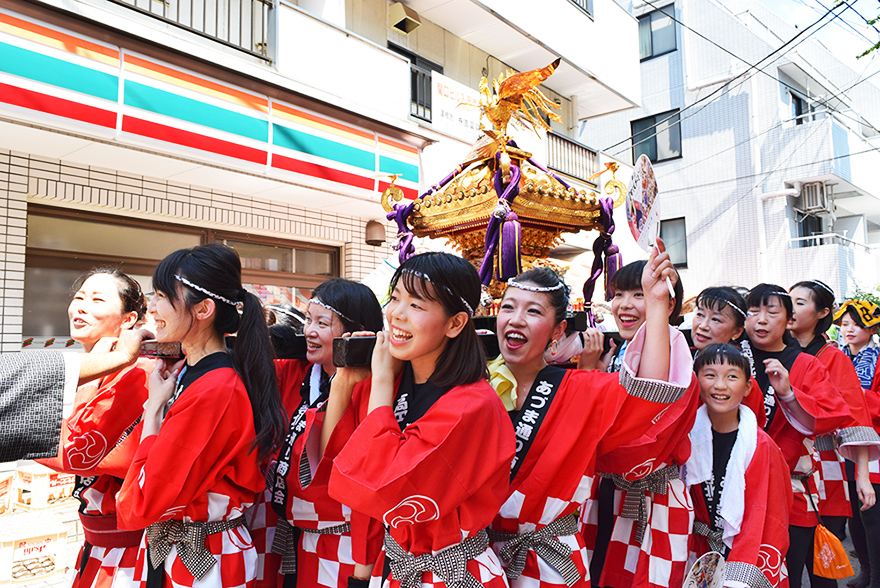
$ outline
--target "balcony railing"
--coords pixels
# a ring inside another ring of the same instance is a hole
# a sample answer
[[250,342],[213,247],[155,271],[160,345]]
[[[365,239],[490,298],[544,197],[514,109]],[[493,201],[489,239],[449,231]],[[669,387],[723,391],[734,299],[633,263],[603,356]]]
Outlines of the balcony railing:
[[597,171],[598,157],[596,152],[564,136],[548,132],[547,139],[548,167],[575,178],[586,181]]
[[790,241],[790,248],[812,247],[823,245],[837,244],[859,250],[863,250],[869,253],[877,249],[876,246],[859,243],[839,234],[833,233],[827,233],[793,238]]
[[268,59],[268,29],[272,0],[113,0],[118,3],[216,41],[264,59]]

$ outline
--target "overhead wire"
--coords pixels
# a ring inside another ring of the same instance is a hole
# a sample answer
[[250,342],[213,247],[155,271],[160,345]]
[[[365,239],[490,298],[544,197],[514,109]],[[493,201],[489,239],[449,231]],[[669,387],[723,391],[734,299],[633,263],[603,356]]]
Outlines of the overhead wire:
[[[630,136],[606,148],[606,152],[617,146],[631,141],[638,135],[642,135],[651,130],[655,132],[625,148],[610,155],[620,154],[630,148],[645,142],[657,136],[661,131],[656,129],[678,115],[680,120],[669,125],[674,126],[702,111],[708,104],[685,117],[681,117],[681,113],[715,96],[715,94],[720,94],[716,99],[735,89],[731,83],[749,74],[748,78],[741,80],[740,84],[749,79],[753,74],[752,70],[760,71],[790,89],[800,93],[799,89],[793,87],[759,66],[824,19],[839,6],[848,4],[839,4],[831,7],[821,17],[770,53],[755,64],[751,64],[732,52],[677,19],[672,15],[664,11],[649,0],[644,0],[645,3],[669,16],[676,23],[749,66],[746,70],[730,80],[711,93],[638,133]],[[795,45],[785,50],[777,59],[792,50],[829,23],[834,19],[826,22]],[[874,130],[880,132],[869,122],[838,112],[840,116],[850,119],[861,124],[866,124]],[[823,99],[813,101],[832,110],[828,103],[831,99]],[[843,93],[838,92],[832,99]]]

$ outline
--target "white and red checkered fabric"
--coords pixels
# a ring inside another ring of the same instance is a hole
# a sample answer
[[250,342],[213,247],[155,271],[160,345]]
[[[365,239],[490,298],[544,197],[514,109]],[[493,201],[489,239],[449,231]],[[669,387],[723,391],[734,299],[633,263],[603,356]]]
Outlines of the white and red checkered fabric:
[[[648,588],[679,588],[687,571],[688,541],[694,518],[693,504],[682,480],[675,479],[668,482],[666,495],[646,492],[648,518],[644,539],[640,544],[635,540],[637,521],[619,516],[622,510],[625,493],[615,488],[614,505],[615,519],[602,576],[598,586],[638,586]],[[590,500],[581,515],[589,556],[594,549],[598,514],[597,509],[598,501]]]

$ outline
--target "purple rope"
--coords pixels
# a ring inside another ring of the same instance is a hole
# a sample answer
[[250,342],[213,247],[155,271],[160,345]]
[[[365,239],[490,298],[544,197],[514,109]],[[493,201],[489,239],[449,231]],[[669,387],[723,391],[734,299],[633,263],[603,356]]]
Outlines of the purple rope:
[[[503,220],[493,214],[490,218],[487,226],[485,240],[485,252],[479,272],[482,284],[488,286],[492,279],[494,266],[493,262],[497,247],[498,235]],[[499,165],[494,176],[494,185],[496,194],[501,194],[500,200],[505,200],[511,204],[519,192],[519,181],[521,177],[521,169],[511,162],[510,173],[510,181],[505,188],[503,181],[502,171]],[[501,158],[496,154],[496,162]]]
[[394,210],[386,214],[386,219],[395,221],[397,225],[399,241],[397,245],[399,260],[401,264],[414,255],[415,251],[413,244],[414,236],[407,223],[408,218],[412,211],[416,202],[434,194],[435,192],[443,187],[463,171],[462,167],[458,167],[444,178],[440,183],[432,187],[417,198],[412,202],[407,205],[393,204]]
[[600,213],[599,222],[602,228],[599,235],[593,243],[594,258],[590,276],[585,282],[583,288],[584,303],[587,310],[591,327],[595,325],[595,319],[590,305],[595,289],[596,282],[605,269],[606,300],[612,299],[608,290],[608,282],[613,274],[620,268],[621,257],[617,246],[613,244],[611,236],[615,229],[613,217],[613,199],[609,197],[600,199]]
[[532,158],[528,158],[528,162],[539,169],[551,176],[555,179],[567,189],[570,189],[570,185],[566,182],[560,177],[541,164],[536,161]]

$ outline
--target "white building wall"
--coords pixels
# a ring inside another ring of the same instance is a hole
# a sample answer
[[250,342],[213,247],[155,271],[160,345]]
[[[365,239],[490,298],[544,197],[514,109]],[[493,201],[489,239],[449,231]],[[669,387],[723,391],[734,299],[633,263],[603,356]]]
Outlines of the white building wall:
[[[760,195],[780,192],[792,180],[835,173],[834,163],[826,160],[834,151],[831,119],[798,126],[784,120],[790,117],[788,97],[775,77],[778,66],[790,61],[791,56],[761,65],[770,75],[755,71],[730,81],[747,68],[741,61],[677,24],[677,51],[642,62],[643,107],[588,120],[583,126],[580,141],[627,161],[632,159],[631,141],[612,146],[631,135],[630,121],[676,108],[681,110],[682,158],[654,164],[659,190],[660,219],[686,218],[688,268],[680,270],[687,295],[694,295],[708,285],[752,286],[763,280],[789,287],[798,280],[811,278],[828,279],[843,295],[855,285],[845,268],[877,263],[867,251],[837,251],[846,247],[829,244],[827,252],[814,248],[790,249],[790,241],[797,233],[793,199],[775,198],[764,201]],[[772,47],[717,2],[702,0],[678,0],[675,17],[750,63],[757,63],[772,51]],[[857,270],[864,280],[878,280],[874,268]],[[643,14],[652,8],[636,5],[635,14]],[[816,62],[831,66],[827,58]]]

